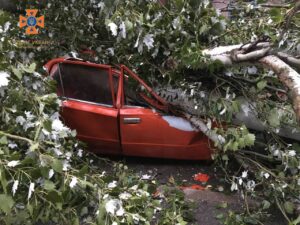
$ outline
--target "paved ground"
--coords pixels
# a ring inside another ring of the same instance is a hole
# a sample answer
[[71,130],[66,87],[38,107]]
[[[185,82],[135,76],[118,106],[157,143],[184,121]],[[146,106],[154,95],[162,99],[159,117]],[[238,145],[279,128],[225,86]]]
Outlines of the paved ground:
[[[125,158],[116,160],[123,160],[129,168],[142,175],[145,174],[153,174],[161,184],[165,184],[171,180],[171,182],[173,178],[176,184],[181,185],[196,184],[197,182],[193,180],[193,174],[202,173],[208,174],[210,178],[207,184],[211,186],[209,189],[203,191],[185,190],[185,195],[187,199],[195,202],[196,206],[194,210],[194,213],[196,221],[194,224],[201,225],[218,225],[222,224],[215,217],[221,213],[225,214],[229,210],[238,211],[243,209],[243,203],[238,194],[233,194],[227,191],[230,187],[225,187],[222,173],[210,162],[198,162],[154,159],[134,158]],[[285,225],[286,223],[284,219],[280,216],[280,212],[275,210],[272,216],[266,220],[265,225]],[[226,208],[217,207],[224,203],[228,204]],[[222,189],[223,186],[224,190],[223,192],[217,191]],[[255,202],[252,202],[252,203],[255,208]]]

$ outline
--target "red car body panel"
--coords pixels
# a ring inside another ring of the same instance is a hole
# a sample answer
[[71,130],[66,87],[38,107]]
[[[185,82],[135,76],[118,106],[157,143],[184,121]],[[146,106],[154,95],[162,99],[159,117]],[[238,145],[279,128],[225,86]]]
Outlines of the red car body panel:
[[63,118],[65,123],[72,129],[76,129],[77,133],[77,137],[81,140],[89,144],[89,146],[93,152],[98,153],[121,154],[120,140],[118,122],[118,110],[114,108],[107,108],[102,106],[90,104],[90,103],[79,102],[71,100],[66,100],[68,101],[63,101],[63,106],[61,112]]
[[[112,88],[112,93],[113,105],[109,106],[71,99],[64,100],[61,111],[61,115],[65,123],[72,129],[76,129],[78,138],[88,144],[91,151],[97,153],[149,157],[196,160],[207,160],[211,159],[211,151],[209,147],[209,140],[203,133],[196,131],[186,131],[170,125],[159,112],[150,108],[146,108],[137,106],[126,106],[124,103],[124,83],[125,72],[141,84],[153,97],[155,101],[152,100],[151,105],[160,110],[168,109],[168,105],[140,78],[125,66],[121,66],[121,70],[115,70],[111,66],[79,61],[73,61],[63,58],[50,60],[45,66],[51,77],[58,64],[63,63],[73,64],[92,67],[96,67],[100,69],[105,69],[109,71],[109,82],[111,87],[113,87],[113,76],[117,76],[118,80],[118,87],[116,91]],[[58,92],[59,97],[63,94]]]
[[[155,157],[181,159],[210,159],[210,151],[208,147],[208,140],[202,133],[193,131],[183,131],[170,126],[167,121],[164,120],[160,114],[150,109],[142,108],[122,108],[120,111],[120,115],[121,139],[123,154],[135,156]],[[124,124],[124,118],[140,118],[141,122],[138,124]]]

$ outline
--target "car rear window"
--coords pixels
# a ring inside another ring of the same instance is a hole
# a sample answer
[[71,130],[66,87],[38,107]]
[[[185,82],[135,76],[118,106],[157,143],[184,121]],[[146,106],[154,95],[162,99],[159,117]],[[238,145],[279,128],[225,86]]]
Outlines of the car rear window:
[[57,81],[58,87],[57,93],[61,96],[73,99],[108,105],[113,105],[112,94],[109,82],[109,70],[105,68],[100,68],[96,67],[64,63],[60,63],[58,67],[53,76],[53,78]]

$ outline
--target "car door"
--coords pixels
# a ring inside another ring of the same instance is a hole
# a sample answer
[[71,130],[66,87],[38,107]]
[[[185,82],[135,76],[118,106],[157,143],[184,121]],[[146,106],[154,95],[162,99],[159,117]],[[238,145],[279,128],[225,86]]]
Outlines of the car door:
[[210,159],[211,153],[208,147],[208,140],[204,134],[195,130],[189,122],[183,118],[169,115],[163,113],[165,105],[163,101],[139,78],[126,67],[124,75],[124,70],[122,71],[123,77],[123,93],[120,111],[120,129],[122,148],[123,154],[128,155],[150,157],[170,158],[181,159]]
[[63,61],[52,67],[51,74],[53,78],[57,81],[58,86],[57,91],[58,95],[62,97],[63,101],[61,112],[61,115],[66,125],[73,129],[76,129],[78,138],[83,141],[86,142],[91,150],[97,153],[120,154],[121,150],[120,147],[118,123],[118,110],[115,106],[115,95],[112,80],[112,70],[110,66],[74,61]]

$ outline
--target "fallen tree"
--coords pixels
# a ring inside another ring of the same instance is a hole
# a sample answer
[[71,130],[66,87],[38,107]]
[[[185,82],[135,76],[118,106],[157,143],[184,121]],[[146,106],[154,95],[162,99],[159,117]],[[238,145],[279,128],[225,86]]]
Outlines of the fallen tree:
[[[209,56],[212,61],[216,61],[227,67],[233,66],[237,64],[251,64],[263,66],[275,72],[275,73],[286,89],[291,92],[291,98],[293,102],[293,106],[298,123],[300,119],[300,113],[299,109],[300,105],[300,89],[300,74],[291,66],[300,67],[300,60],[285,53],[279,52],[276,53],[272,50],[270,42],[257,42],[255,43],[243,44],[227,46],[222,46],[211,49],[203,50],[202,55]],[[187,100],[190,98],[185,94],[183,89],[174,89],[169,86],[165,87],[160,87],[155,89],[167,102],[176,107],[180,107],[185,112],[184,116],[188,119],[201,131],[206,134],[213,142],[218,142],[217,136],[209,134],[207,126],[198,118],[193,117],[192,115],[197,113],[197,109],[194,109],[194,102]],[[239,115],[239,124],[246,123],[247,127],[256,130],[263,131],[262,124],[254,115],[256,114],[255,110],[252,110],[252,121],[249,123],[246,122],[247,119],[245,115]],[[285,129],[285,131],[281,136],[290,137],[296,132],[292,132],[293,128]],[[280,59],[284,57],[284,61]],[[201,116],[205,115],[203,112]],[[292,63],[292,66],[288,65]],[[296,140],[299,140],[298,136]]]

